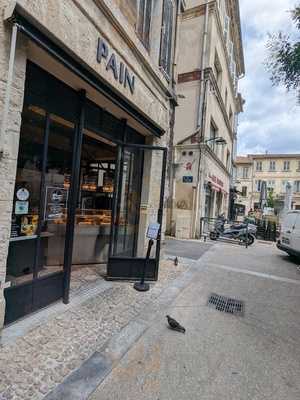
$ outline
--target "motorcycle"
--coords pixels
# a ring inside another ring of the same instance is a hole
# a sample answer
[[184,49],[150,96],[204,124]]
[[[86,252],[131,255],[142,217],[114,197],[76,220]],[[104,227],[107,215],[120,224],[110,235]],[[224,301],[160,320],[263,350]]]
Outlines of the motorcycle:
[[219,217],[215,224],[214,230],[210,232],[210,240],[217,240],[221,238],[224,239],[230,239],[237,240],[249,246],[253,244],[255,240],[255,237],[257,229],[256,225],[252,224],[248,224],[248,229],[247,224],[243,223],[237,224],[233,224],[229,227],[225,229],[225,224],[226,220],[222,217]]

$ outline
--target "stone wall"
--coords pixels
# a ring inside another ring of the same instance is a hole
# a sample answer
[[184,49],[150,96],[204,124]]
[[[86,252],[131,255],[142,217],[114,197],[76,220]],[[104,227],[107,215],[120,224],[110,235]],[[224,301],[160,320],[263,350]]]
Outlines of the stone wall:
[[[18,37],[14,73],[14,78],[12,88],[8,122],[5,137],[2,139],[4,143],[4,153],[0,160],[0,286],[0,330],[2,325],[4,316],[5,304],[3,296],[3,286],[5,282],[6,268],[6,262],[10,235],[11,217],[18,152],[19,140],[19,134],[21,122],[21,114],[23,103],[24,88],[26,64],[26,41],[20,36]],[[4,9],[8,2],[4,0],[0,0],[0,43],[5,45],[0,47],[0,127],[2,126],[2,122],[7,79],[12,27],[4,23],[2,17]]]
[[[135,30],[120,10],[116,1],[112,0],[93,1],[79,0],[17,0],[17,4],[26,11],[35,24],[42,26],[54,41],[69,52],[83,64],[98,74],[149,117],[164,129],[168,129],[168,112],[169,106],[166,94],[168,83],[158,66],[158,60],[147,51],[136,34]],[[107,42],[110,52],[114,52],[118,63],[123,62],[136,77],[134,95],[114,78],[113,70],[107,70],[105,62],[98,63],[96,56],[99,36]]]

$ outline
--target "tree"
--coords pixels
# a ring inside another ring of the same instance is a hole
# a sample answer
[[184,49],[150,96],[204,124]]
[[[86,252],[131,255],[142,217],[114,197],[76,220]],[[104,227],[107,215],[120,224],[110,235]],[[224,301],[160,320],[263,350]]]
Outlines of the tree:
[[[300,37],[293,39],[289,35],[279,32],[279,33],[271,35],[267,45],[269,52],[269,58],[267,64],[267,68],[271,74],[271,80],[274,85],[282,84],[289,90],[296,90],[298,97],[298,102],[300,105]],[[292,20],[300,34],[300,2],[291,12]]]
[[267,203],[267,207],[274,208],[275,204],[274,195],[273,189],[269,189],[268,192]]

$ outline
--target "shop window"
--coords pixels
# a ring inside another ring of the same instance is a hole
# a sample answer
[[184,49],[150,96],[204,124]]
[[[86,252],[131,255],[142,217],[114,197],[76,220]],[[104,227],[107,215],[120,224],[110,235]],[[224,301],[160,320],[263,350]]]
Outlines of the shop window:
[[66,233],[67,213],[72,157],[73,143],[75,124],[53,114],[45,121],[45,111],[35,106],[24,107],[22,115],[22,125],[21,129],[18,161],[10,244],[7,266],[7,277],[14,285],[23,283],[33,279],[62,271],[64,260],[64,254]]
[[148,51],[150,48],[150,32],[151,26],[152,4],[152,0],[140,0],[139,3],[138,17],[137,28],[137,32],[142,42]]
[[159,63],[160,66],[166,74],[170,77],[171,73],[172,46],[173,42],[172,38],[173,34],[174,5],[172,0],[163,0],[163,14],[161,34],[160,62]]

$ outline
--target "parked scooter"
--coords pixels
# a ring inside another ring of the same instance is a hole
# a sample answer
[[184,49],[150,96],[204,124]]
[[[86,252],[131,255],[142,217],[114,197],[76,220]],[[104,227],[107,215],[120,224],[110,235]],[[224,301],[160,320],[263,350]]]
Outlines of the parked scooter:
[[255,240],[255,237],[257,229],[256,225],[252,224],[248,224],[248,229],[247,224],[243,223],[232,224],[229,228],[225,228],[225,224],[226,220],[223,216],[219,216],[215,224],[214,230],[210,232],[210,240],[216,240],[221,238],[224,239],[230,239],[237,240],[249,246],[253,244]]

